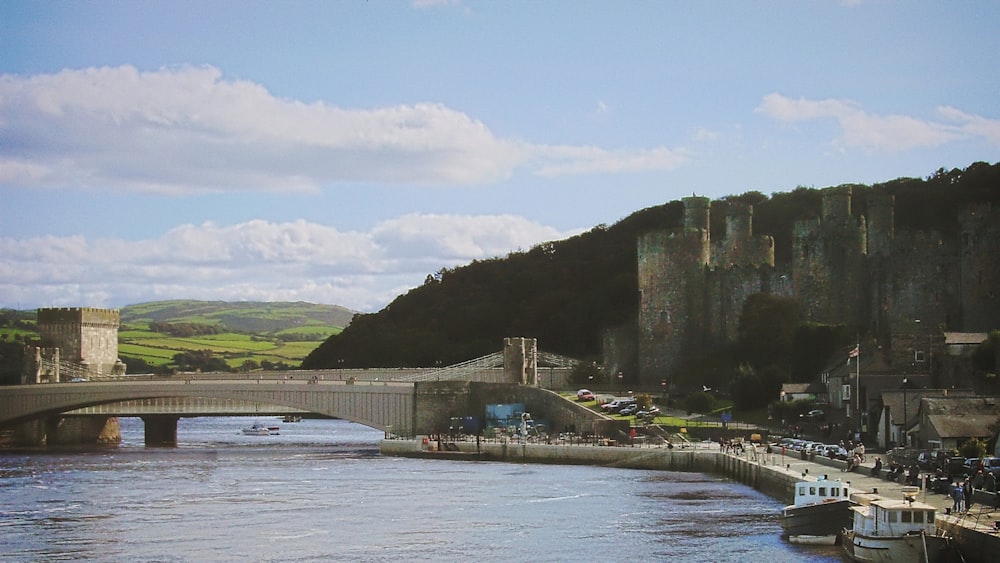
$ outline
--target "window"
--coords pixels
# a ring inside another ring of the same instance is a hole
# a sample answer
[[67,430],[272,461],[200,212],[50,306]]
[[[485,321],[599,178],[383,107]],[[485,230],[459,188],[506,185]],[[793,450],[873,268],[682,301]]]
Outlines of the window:
[[904,523],[911,523],[913,520],[913,512],[907,511],[903,511],[901,514],[901,522]]
[[819,495],[824,497],[827,496],[827,491],[826,487],[820,487],[819,490]]

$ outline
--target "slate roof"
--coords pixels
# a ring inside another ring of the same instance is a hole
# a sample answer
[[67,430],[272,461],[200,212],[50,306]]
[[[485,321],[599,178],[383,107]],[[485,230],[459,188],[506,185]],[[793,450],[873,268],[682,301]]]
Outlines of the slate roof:
[[922,404],[926,411],[929,424],[933,426],[938,435],[945,438],[980,437],[991,435],[990,427],[1000,419],[1000,398],[994,397],[938,397],[934,398],[926,398]]
[[944,332],[945,345],[976,345],[980,344],[988,339],[988,333],[974,333],[952,332]]
[[977,415],[956,416],[948,415],[932,415],[928,417],[928,422],[935,430],[938,435],[943,438],[955,438],[991,436],[990,426],[994,424],[1000,419],[1000,415],[977,414]]

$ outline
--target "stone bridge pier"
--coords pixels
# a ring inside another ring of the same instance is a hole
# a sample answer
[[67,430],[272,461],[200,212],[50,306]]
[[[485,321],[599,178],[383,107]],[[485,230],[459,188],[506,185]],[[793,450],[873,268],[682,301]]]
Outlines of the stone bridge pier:
[[147,415],[141,417],[144,424],[144,442],[147,447],[154,446],[177,446],[177,424],[180,417],[173,415]]

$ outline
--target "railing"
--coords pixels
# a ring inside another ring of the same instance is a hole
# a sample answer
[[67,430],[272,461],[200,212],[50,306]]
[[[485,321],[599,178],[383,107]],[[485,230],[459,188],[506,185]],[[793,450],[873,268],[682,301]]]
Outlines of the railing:
[[428,372],[399,378],[398,381],[446,381],[467,379],[472,372],[479,370],[503,367],[504,355],[501,351],[485,356],[450,366]]

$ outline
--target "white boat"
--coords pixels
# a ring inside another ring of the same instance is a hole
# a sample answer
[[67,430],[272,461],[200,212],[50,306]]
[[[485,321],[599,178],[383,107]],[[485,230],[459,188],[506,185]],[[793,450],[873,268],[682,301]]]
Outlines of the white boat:
[[782,509],[781,522],[783,533],[790,543],[817,545],[835,545],[844,529],[852,524],[851,491],[849,484],[828,480],[824,477],[814,481],[800,481],[795,484],[793,503]]
[[915,500],[917,488],[906,487],[901,500],[889,499],[875,495],[855,495],[860,502],[851,509],[853,513],[853,524],[851,529],[845,529],[842,543],[848,556],[854,561],[867,562],[914,562],[933,563],[944,561],[951,550],[950,537],[938,531],[935,524],[936,507]]
[[277,434],[277,429],[272,432],[271,428],[258,422],[256,422],[250,426],[241,428],[244,435],[261,436],[265,436],[275,434]]

